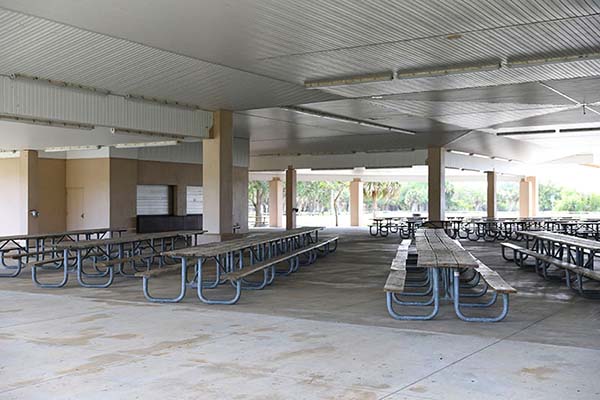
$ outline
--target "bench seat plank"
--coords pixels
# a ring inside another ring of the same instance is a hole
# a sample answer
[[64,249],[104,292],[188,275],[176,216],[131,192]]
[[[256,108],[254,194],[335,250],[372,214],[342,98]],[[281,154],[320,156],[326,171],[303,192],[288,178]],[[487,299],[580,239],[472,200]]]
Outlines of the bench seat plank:
[[224,279],[234,281],[238,280],[245,277],[281,262],[285,261],[321,247],[338,239],[338,237],[333,237],[331,238],[323,239],[316,243],[309,246],[298,249],[290,253],[285,254],[251,265],[242,268],[242,269],[231,272],[224,275]]
[[384,291],[388,292],[401,293],[404,291],[404,287],[406,275],[406,268],[401,270],[391,270],[388,276],[384,287]]
[[478,266],[476,270],[487,283],[498,293],[517,293],[517,290],[507,283],[498,273],[487,266],[481,262],[482,261],[477,260]]

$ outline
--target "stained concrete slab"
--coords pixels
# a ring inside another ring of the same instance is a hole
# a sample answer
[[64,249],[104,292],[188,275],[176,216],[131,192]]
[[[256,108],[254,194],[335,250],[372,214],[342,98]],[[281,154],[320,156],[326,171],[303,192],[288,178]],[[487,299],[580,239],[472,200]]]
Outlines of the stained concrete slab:
[[[388,317],[382,289],[398,238],[372,239],[365,230],[337,230],[342,237],[338,251],[291,276],[278,278],[273,286],[258,292],[244,292],[238,306],[209,306],[200,304],[192,291],[181,304],[154,305],[144,301],[139,280],[119,279],[110,289],[84,289],[71,282],[65,289],[45,290],[34,288],[28,276],[0,280],[0,399],[81,399],[132,398],[155,399],[408,399],[600,399],[600,383],[596,378],[600,357],[600,303],[581,298],[556,282],[546,282],[531,272],[520,270],[501,259],[499,244],[464,242],[467,247],[521,291],[512,301],[508,319],[498,324],[469,324],[456,319],[449,304],[444,305],[437,320],[425,322],[399,322]],[[168,277],[153,283],[157,293],[177,292],[177,277]]]

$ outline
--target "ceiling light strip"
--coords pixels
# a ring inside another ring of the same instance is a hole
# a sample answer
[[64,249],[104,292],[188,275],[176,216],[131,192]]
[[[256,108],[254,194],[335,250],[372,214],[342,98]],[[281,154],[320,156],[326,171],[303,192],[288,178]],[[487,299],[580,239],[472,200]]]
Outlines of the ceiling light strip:
[[328,87],[343,86],[389,81],[393,80],[393,72],[385,72],[381,73],[377,73],[356,76],[335,78],[330,79],[314,80],[305,81],[304,84],[305,88],[310,89],[324,88]]
[[111,91],[90,86],[69,82],[40,77],[17,73],[9,75],[9,78],[13,80],[19,80],[40,83],[53,86],[84,91],[102,95],[107,95],[111,94]]
[[155,137],[176,140],[185,140],[186,136],[174,134],[158,132],[140,130],[136,130],[123,128],[111,128],[110,130],[113,135],[139,135],[149,137]]
[[412,79],[423,78],[438,77],[471,73],[489,71],[497,70],[501,68],[501,64],[499,63],[482,64],[469,66],[460,66],[448,67],[433,69],[408,70],[404,71],[398,71],[396,75],[396,79]]
[[74,151],[78,151],[99,150],[106,146],[96,145],[89,145],[87,146],[73,146],[51,147],[47,148],[43,151],[48,152],[57,152]]
[[30,117],[23,117],[14,115],[4,114],[0,114],[0,120],[12,122],[23,123],[27,124],[63,128],[73,129],[88,130],[92,130],[95,128],[93,125],[76,123],[46,119]]
[[199,106],[194,104],[164,99],[134,94],[129,94],[125,95],[126,99],[131,101],[155,104],[190,110],[202,110]]
[[350,123],[372,128],[384,130],[390,132],[412,135],[416,135],[418,133],[416,132],[403,129],[356,119],[312,110],[295,106],[284,106],[286,107],[281,107],[281,109],[298,113],[309,116],[322,118],[338,122]]
[[118,144],[114,145],[115,148],[122,149],[142,148],[151,147],[160,147],[173,146],[178,145],[181,141],[174,140],[172,141],[164,141],[152,142],[130,143]]
[[590,53],[585,53],[573,55],[556,57],[550,57],[518,59],[516,60],[507,62],[507,67],[512,68],[519,68],[535,66],[557,64],[600,59],[600,52],[592,52]]

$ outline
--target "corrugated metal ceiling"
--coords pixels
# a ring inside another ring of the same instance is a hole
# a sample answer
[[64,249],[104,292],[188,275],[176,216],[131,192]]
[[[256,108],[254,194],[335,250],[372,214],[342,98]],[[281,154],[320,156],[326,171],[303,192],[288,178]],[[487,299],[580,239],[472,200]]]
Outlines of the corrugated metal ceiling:
[[[385,70],[425,69],[535,57],[565,56],[600,50],[600,2],[593,0],[431,0],[427,1],[389,0],[314,0],[194,1],[129,0],[91,7],[89,2],[74,0],[43,2],[33,0],[0,0],[1,6],[63,22],[59,23],[0,9],[0,53],[10,55],[0,59],[0,73],[26,73],[118,91],[177,100],[210,109],[224,108],[240,110],[299,104],[337,114],[382,121],[390,125],[423,133],[416,138],[393,135],[394,146],[403,143],[410,147],[449,142],[460,130],[486,128],[560,114],[576,119],[576,113],[560,112],[575,106],[560,95],[538,87],[534,82],[561,79],[558,89],[581,101],[599,101],[593,89],[600,71],[600,60],[481,72],[313,90],[305,90],[301,85],[305,80],[363,74]],[[371,132],[362,127],[332,125],[321,118],[291,116],[275,108],[257,116],[256,110],[242,115],[237,124],[257,142],[252,148],[266,152],[289,149],[319,150],[320,146],[349,149],[362,145],[371,148],[385,144],[385,134]],[[374,102],[364,98],[381,95],[393,95]],[[326,142],[328,136],[337,136],[337,143]]]
[[19,73],[66,81],[110,90],[122,94],[140,94],[195,104],[206,109],[239,109],[332,99],[337,96],[321,92],[309,91],[297,85],[217,65],[120,39],[87,31],[57,23],[0,9],[0,54],[10,55],[0,58],[0,74]]

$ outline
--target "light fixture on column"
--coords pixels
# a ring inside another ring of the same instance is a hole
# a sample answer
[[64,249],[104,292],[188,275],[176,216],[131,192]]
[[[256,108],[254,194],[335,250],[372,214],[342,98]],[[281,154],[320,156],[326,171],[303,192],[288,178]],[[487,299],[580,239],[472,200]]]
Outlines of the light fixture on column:
[[70,129],[92,130],[96,127],[92,125],[61,121],[32,117],[23,117],[14,115],[4,114],[0,114],[0,120],[11,122],[23,123],[27,124]]
[[114,148],[123,149],[139,148],[156,147],[160,147],[173,146],[178,145],[181,141],[174,140],[172,141],[166,141],[148,142],[134,143],[130,143],[116,144]]
[[20,157],[20,151],[16,150],[6,150],[0,149],[0,158],[4,158],[2,159],[9,158],[16,158]]
[[393,80],[393,72],[384,72],[380,73],[377,73],[345,77],[326,79],[304,81],[305,88],[310,89],[314,89],[341,86],[345,86],[361,84],[390,81]]
[[16,73],[9,75],[10,79],[15,80],[27,81],[32,82],[39,83],[52,86],[89,92],[102,95],[107,95],[111,94],[111,91],[90,86],[75,83],[52,79],[29,75],[25,74]]
[[169,139],[176,140],[184,140],[187,136],[182,135],[167,133],[150,131],[130,129],[124,128],[111,128],[110,130],[113,135],[138,135],[148,137],[153,137]]

